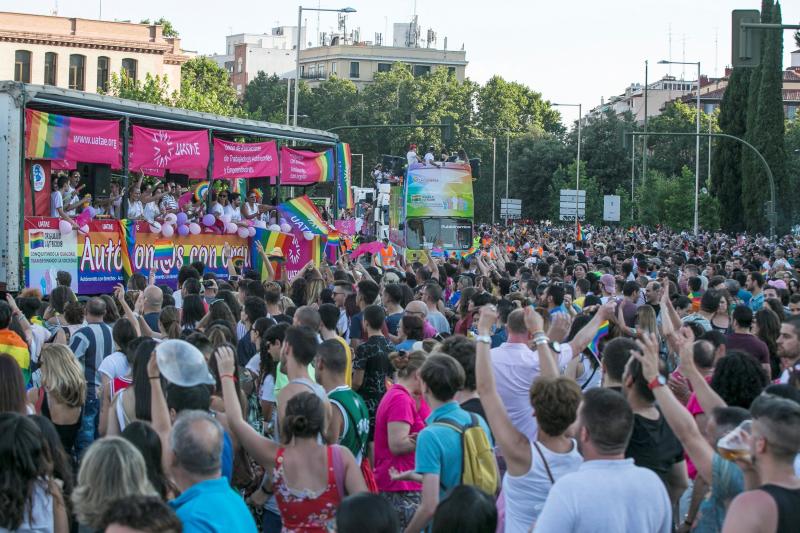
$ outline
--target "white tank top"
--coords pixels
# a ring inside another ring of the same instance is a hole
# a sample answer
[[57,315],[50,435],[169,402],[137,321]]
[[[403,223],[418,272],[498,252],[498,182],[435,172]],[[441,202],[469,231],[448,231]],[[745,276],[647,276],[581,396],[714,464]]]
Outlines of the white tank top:
[[[505,503],[505,533],[527,533],[530,529],[540,514],[552,484],[541,456],[534,443],[530,441],[531,455],[531,469],[522,476],[512,476],[508,471],[503,478],[502,487]],[[564,475],[577,470],[583,461],[582,457],[578,451],[577,442],[571,438],[572,450],[566,453],[555,453],[540,443],[536,444],[546,460],[553,478],[557,480]]]
[[582,354],[578,363],[583,370],[582,374],[575,379],[583,391],[598,387],[602,384],[601,383],[602,374],[599,366],[595,369],[592,368],[592,362],[589,357],[584,354]]

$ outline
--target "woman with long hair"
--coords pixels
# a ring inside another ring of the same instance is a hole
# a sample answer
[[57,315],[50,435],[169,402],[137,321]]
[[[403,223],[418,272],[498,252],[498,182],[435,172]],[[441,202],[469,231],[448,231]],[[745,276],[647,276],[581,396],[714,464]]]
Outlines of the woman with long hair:
[[781,327],[781,322],[778,316],[769,307],[765,307],[755,313],[753,325],[753,334],[762,340],[768,347],[770,358],[771,376],[779,376],[782,370],[780,364],[780,358],[778,357],[777,342]]
[[[576,381],[582,390],[586,390],[600,386],[601,382],[602,374],[598,357],[592,352],[591,347],[587,346],[578,357],[572,359],[568,364],[564,374],[565,376],[570,377]],[[591,319],[590,315],[581,314],[574,319],[567,337],[567,342],[571,341],[574,337]]]
[[128,441],[120,437],[105,437],[94,442],[88,449],[82,460],[77,479],[78,483],[72,495],[72,500],[78,522],[81,526],[95,530],[100,527],[103,514],[111,503],[127,497],[137,495],[154,496],[158,495],[148,478],[146,464],[142,455],[136,447]]
[[180,315],[179,310],[173,306],[167,306],[162,308],[159,318],[159,329],[163,339],[179,339],[181,334]]
[[68,325],[63,317],[67,304],[73,302],[77,302],[77,299],[70,287],[59,285],[52,290],[49,296],[49,304],[43,316],[47,326],[52,330],[54,328],[63,327]]
[[208,313],[204,317],[202,321],[198,324],[198,328],[202,328],[204,329],[210,326],[212,322],[221,321],[228,323],[232,331],[235,331],[237,322],[229,307],[224,301],[218,300],[209,305]]
[[426,354],[421,351],[394,352],[388,357],[396,372],[395,384],[385,393],[376,410],[374,452],[375,465],[374,470],[376,484],[381,494],[397,512],[403,529],[407,526],[421,501],[421,484],[414,481],[396,481],[391,478],[391,472],[395,470],[401,472],[414,469],[415,462],[416,436],[425,428],[425,420],[430,413],[430,409],[422,398],[422,388],[419,371],[426,359]]
[[67,533],[69,529],[67,514],[61,490],[53,478],[52,463],[48,446],[37,424],[30,418],[17,413],[6,412],[0,414],[0,529],[7,531],[54,531],[60,533]]
[[60,487],[68,517],[72,515],[70,498],[75,482],[75,473],[77,466],[73,457],[67,453],[63,446],[57,430],[53,423],[48,419],[40,415],[29,415],[28,418],[32,420],[39,428],[42,434],[42,440],[46,445],[48,456],[52,466],[51,470],[54,481],[60,484]]
[[318,306],[320,303],[320,296],[326,285],[320,274],[317,271],[316,276],[312,276],[311,279],[307,280],[305,291],[306,291],[305,302],[306,300],[307,305]]
[[13,357],[7,354],[0,353],[0,413],[5,412],[14,412],[23,415],[29,414],[29,407],[26,401],[26,387],[22,372],[18,363]]
[[157,432],[147,423],[140,421],[134,421],[126,427],[120,436],[133,444],[141,452],[147,468],[147,476],[151,484],[158,493],[162,500],[166,501],[177,497],[177,489],[165,473],[162,461],[162,442]]
[[48,419],[53,423],[63,446],[67,453],[72,454],[82,421],[82,412],[86,394],[86,382],[82,367],[69,347],[52,343],[43,347],[40,357],[41,387],[28,390],[28,401],[36,407],[36,413]]
[[110,406],[106,431],[105,435],[119,435],[129,423],[135,420],[151,421],[151,398],[150,383],[147,373],[147,365],[157,342],[151,339],[146,339],[136,349],[133,367],[133,384],[117,393],[113,398]]
[[730,315],[731,305],[731,297],[729,292],[724,289],[716,289],[720,297],[719,303],[716,311],[711,317],[710,321],[712,329],[725,333],[729,332],[731,325],[731,319]]
[[326,445],[320,442],[326,430],[325,406],[320,398],[311,392],[301,392],[287,401],[281,424],[282,446],[259,434],[242,418],[237,391],[234,385],[235,355],[232,347],[220,347],[215,353],[222,382],[226,414],[231,430],[251,457],[265,468],[273,471],[272,486],[283,522],[284,531],[300,530],[308,532],[325,532],[334,525],[336,509],[345,495],[367,491],[363,476],[352,454],[348,449],[337,445]]
[[412,351],[414,343],[418,341],[422,341],[424,337],[424,323],[422,317],[407,314],[403,316],[398,329],[398,337],[403,340],[395,346],[398,351]]
[[197,294],[189,294],[184,298],[181,313],[181,324],[182,332],[193,331],[197,329],[198,325],[206,314],[203,298]]

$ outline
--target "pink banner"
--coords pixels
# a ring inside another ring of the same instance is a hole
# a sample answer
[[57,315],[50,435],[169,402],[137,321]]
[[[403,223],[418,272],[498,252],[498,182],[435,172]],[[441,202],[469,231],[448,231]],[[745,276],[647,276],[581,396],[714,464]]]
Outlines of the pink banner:
[[162,175],[165,170],[175,173],[186,174],[194,178],[204,177],[208,166],[209,156],[208,133],[204,130],[196,130],[184,131],[155,129],[133,126],[133,134],[129,166],[131,170],[140,171],[154,175]]
[[339,233],[347,235],[354,235],[356,232],[356,223],[355,219],[349,219],[345,220],[335,220],[334,223],[335,228]]
[[287,270],[287,276],[290,280],[313,258],[311,242],[305,239],[302,234],[294,232],[293,237],[289,245],[285,260],[285,267]]
[[26,157],[32,159],[64,160],[77,161],[89,163],[108,164],[117,169],[121,163],[120,120],[97,120],[80,118],[25,109],[25,126]]
[[281,147],[281,185],[308,185],[320,182],[333,181],[333,150],[329,150],[319,153],[310,151],[294,150],[287,147]]
[[228,178],[249,178],[273,176],[278,176],[279,168],[276,141],[253,143],[237,143],[214,138],[213,179]]

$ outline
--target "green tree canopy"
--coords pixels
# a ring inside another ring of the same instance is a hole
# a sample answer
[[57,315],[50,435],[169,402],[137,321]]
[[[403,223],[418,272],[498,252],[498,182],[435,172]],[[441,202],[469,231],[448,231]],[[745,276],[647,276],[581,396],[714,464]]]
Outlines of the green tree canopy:
[[241,116],[243,112],[240,106],[236,92],[231,85],[228,73],[208,57],[194,57],[181,66],[181,90],[175,102],[175,106],[198,111],[230,116]]
[[149,25],[151,24],[158,25],[162,26],[162,35],[165,37],[178,37],[179,33],[173,26],[171,22],[162,16],[151,23],[150,18],[142,19],[139,24],[145,24]]

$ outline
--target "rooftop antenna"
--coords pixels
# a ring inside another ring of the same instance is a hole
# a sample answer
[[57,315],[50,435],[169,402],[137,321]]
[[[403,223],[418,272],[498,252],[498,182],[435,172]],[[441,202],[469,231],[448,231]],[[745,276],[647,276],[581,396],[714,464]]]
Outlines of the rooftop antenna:
[[320,40],[320,16],[321,0],[318,0],[317,21],[316,33],[317,35],[317,45],[318,47],[320,43],[319,38]]
[[719,77],[718,62],[718,32],[719,28],[715,26],[715,57],[714,76],[718,78]]
[[58,14],[58,0],[54,0],[54,7],[51,13],[52,13],[53,16],[57,16]]
[[[673,58],[672,57],[672,28],[671,23],[670,21],[668,28],[668,43],[669,48],[668,53],[668,60],[671,62]],[[672,72],[671,74],[672,65],[670,64],[668,67],[668,73],[671,77]]]
[[[684,63],[686,62],[685,47],[686,41],[686,37],[685,32],[682,36],[682,62]],[[682,69],[681,80],[685,80],[685,70],[686,64],[682,65]]]

